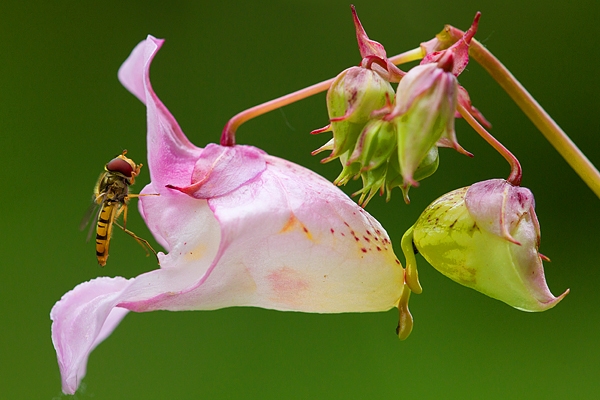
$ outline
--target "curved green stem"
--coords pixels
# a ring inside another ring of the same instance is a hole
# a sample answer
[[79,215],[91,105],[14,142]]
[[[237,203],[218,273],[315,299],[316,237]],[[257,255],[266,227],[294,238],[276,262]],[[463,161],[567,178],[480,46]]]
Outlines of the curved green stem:
[[412,226],[404,234],[401,241],[401,247],[406,260],[405,281],[410,290],[418,294],[422,293],[422,288],[419,281],[418,276],[417,264],[413,244],[413,232],[414,226]]
[[422,59],[425,55],[421,47],[416,48],[389,58],[388,60],[394,64],[398,65],[418,60]]

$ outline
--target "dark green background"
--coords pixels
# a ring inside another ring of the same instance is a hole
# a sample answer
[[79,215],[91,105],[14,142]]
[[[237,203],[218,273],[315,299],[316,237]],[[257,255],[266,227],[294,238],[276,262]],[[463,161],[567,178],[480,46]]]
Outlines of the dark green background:
[[[218,140],[223,126],[230,117],[248,107],[330,77],[359,61],[348,1],[233,2],[25,2],[0,2],[0,124],[2,236],[0,242],[0,399],[60,399],[60,378],[50,337],[49,309],[62,295],[79,283],[101,275],[134,276],[157,267],[133,240],[116,231],[107,268],[97,267],[93,246],[77,228],[89,202],[93,185],[105,162],[126,147],[134,160],[145,163],[145,108],[117,82],[116,71],[136,44],[149,34],[168,39],[152,66],[154,88],[192,141],[201,146]],[[600,390],[600,298],[598,268],[600,257],[598,200],[480,66],[472,62],[460,78],[477,106],[494,125],[493,133],[519,157],[524,169],[523,185],[533,189],[542,230],[541,251],[554,261],[545,264],[548,284],[556,295],[571,287],[571,294],[554,309],[540,314],[527,314],[455,284],[418,258],[424,293],[410,298],[416,325],[408,341],[400,342],[394,334],[397,313],[318,315],[238,308],[207,312],[130,314],[109,339],[92,352],[79,399],[142,399],[237,398],[241,399],[568,398],[594,398]],[[490,0],[457,2],[423,1],[355,1],[368,34],[385,45],[390,55],[409,49],[438,33],[446,22],[467,29],[476,10],[483,11],[478,37],[505,63],[596,165],[600,165],[598,19],[600,12],[597,0],[552,1]],[[389,204],[377,197],[366,208],[384,224],[399,253],[399,239],[427,204],[443,193],[488,178],[507,177],[509,167],[461,120],[457,127],[460,144],[477,155],[472,160],[443,148],[440,170],[411,193],[412,205],[405,205],[398,190]],[[308,154],[328,139],[307,133],[328,123],[322,94],[249,122],[239,130],[238,140],[307,166],[333,180],[339,171],[339,164],[322,165]],[[151,237],[134,208],[127,225],[142,237]],[[149,179],[146,168],[133,191],[139,191]]]

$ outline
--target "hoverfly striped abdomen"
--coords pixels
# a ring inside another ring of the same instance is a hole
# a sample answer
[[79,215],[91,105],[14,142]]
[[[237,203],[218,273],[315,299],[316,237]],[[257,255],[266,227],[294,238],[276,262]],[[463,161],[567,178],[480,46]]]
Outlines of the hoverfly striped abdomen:
[[[126,229],[128,203],[130,198],[141,196],[136,194],[131,196],[129,193],[129,186],[133,184],[137,175],[139,175],[142,164],[138,164],[124,155],[128,152],[125,150],[122,154],[109,161],[105,166],[105,170],[100,176],[94,189],[93,206],[100,207],[96,223],[96,254],[99,265],[102,266],[106,265],[113,226],[116,225],[122,229],[131,236],[147,250],[150,249],[156,256],[156,253],[145,239],[140,238],[132,232]],[[124,214],[123,222],[123,226],[119,225],[117,220],[121,214]],[[82,223],[82,227],[86,225]]]

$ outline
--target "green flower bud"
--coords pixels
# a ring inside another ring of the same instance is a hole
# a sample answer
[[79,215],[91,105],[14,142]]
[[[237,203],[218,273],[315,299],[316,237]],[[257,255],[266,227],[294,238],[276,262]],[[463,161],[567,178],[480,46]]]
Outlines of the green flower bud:
[[394,92],[389,82],[372,70],[360,67],[351,67],[338,75],[329,89],[327,95],[327,102],[328,112],[331,124],[324,128],[313,132],[317,133],[332,130],[334,142],[332,154],[322,161],[328,162],[347,152],[351,154],[364,127],[371,118],[371,113],[385,106],[388,100],[393,98]]
[[374,169],[363,171],[360,176],[361,176],[363,183],[363,188],[352,195],[354,196],[360,194],[358,204],[364,207],[371,199],[377,193],[383,194],[385,188],[386,176],[388,166],[387,164],[383,164]]
[[[410,188],[409,184],[405,182],[401,174],[400,169],[397,152],[390,157],[386,181],[386,189],[388,194],[387,199],[388,202],[391,196],[391,192],[394,187],[398,187],[402,190],[404,199],[407,204],[410,202],[408,192]],[[438,147],[434,145],[430,149],[413,174],[413,180],[420,181],[430,176],[435,173],[439,165],[439,154]]]
[[371,120],[365,126],[360,136],[352,154],[347,162],[350,163],[358,163],[361,167],[361,171],[368,171],[377,168],[388,161],[389,158],[396,148],[396,142],[397,138],[394,124],[383,120]]
[[339,176],[335,179],[333,183],[338,186],[344,185],[352,179],[356,179],[360,176],[361,172],[361,168],[360,164],[356,163],[347,163],[348,157],[348,151],[340,156],[340,160],[343,167],[341,172]]
[[407,283],[410,287],[417,286],[416,263],[411,243],[434,268],[455,281],[524,311],[543,311],[553,307],[567,294],[568,290],[558,297],[553,296],[546,284],[542,262],[543,256],[539,255],[540,231],[534,208],[534,197],[528,189],[514,186],[504,180],[492,179],[450,192],[433,202],[422,214],[403,239],[403,249],[407,262]]
[[458,83],[454,75],[435,64],[427,64],[413,67],[399,83],[396,99],[396,104],[394,109],[385,119],[395,121],[398,138],[398,148],[400,168],[405,184],[413,186],[418,186],[415,172],[430,150],[442,138],[455,138],[454,123],[457,100]]

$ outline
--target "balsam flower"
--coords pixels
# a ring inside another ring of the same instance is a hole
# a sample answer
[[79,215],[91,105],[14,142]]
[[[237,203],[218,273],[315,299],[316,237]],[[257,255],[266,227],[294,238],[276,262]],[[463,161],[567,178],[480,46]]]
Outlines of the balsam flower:
[[236,306],[252,306],[281,310],[326,313],[383,311],[398,305],[403,293],[404,274],[385,231],[379,223],[327,180],[300,166],[269,155],[251,146],[224,147],[211,144],[202,149],[189,142],[173,117],[155,94],[150,83],[149,70],[152,60],[163,42],[150,36],[134,49],[119,71],[119,77],[124,86],[146,104],[148,127],[148,160],[151,182],[142,192],[161,194],[140,198],[140,210],[154,237],[169,253],[159,254],[160,268],[131,279],[102,277],[81,284],[63,296],[51,311],[53,343],[56,349],[64,393],[74,393],[85,375],[88,356],[93,349],[113,331],[128,311],[142,312],[156,310],[205,310]]
[[546,284],[542,262],[546,258],[538,252],[540,241],[540,228],[534,208],[534,199],[530,190],[513,185],[502,179],[491,179],[449,193],[434,201],[422,214],[403,239],[403,248],[407,262],[409,286],[419,289],[416,271],[416,260],[413,253],[413,246],[434,268],[455,281],[523,311],[543,311],[553,307],[567,294],[568,290],[558,297],[553,296]]

